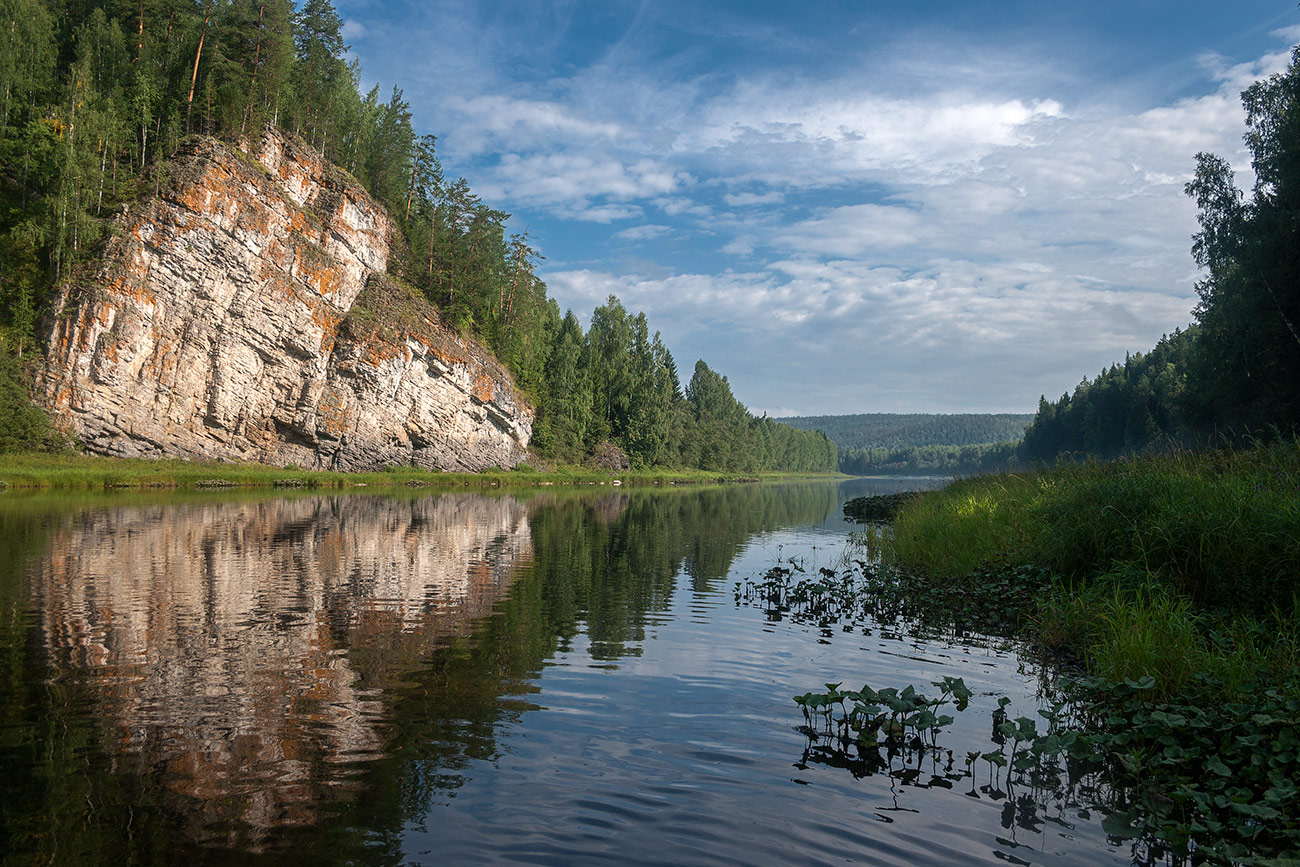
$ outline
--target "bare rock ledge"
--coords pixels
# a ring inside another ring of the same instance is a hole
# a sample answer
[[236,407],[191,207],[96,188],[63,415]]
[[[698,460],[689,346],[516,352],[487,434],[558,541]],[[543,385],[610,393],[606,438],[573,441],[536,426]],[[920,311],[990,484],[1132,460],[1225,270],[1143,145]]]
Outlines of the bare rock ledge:
[[484,347],[455,333],[419,294],[386,275],[391,225],[385,212],[353,180],[308,148],[275,131],[267,133],[255,159],[212,139],[197,140],[168,165],[157,195],[125,212],[95,280],[74,287],[61,298],[50,335],[47,362],[37,387],[56,420],[93,452],[115,456],[235,459],[278,465],[361,472],[402,464],[459,472],[513,466],[524,459],[534,417],[505,370]]

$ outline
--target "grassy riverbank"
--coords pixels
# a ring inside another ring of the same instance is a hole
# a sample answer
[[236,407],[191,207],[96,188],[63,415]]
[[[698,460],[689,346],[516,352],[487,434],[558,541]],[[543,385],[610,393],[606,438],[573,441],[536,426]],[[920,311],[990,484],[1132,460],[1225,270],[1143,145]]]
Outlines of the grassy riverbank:
[[1147,674],[1155,678],[1157,693],[1176,694],[1188,688],[1197,674],[1213,673],[1230,690],[1261,675],[1274,679],[1295,678],[1300,641],[1300,446],[1293,443],[1255,450],[1181,454],[1110,463],[1068,465],[1046,472],[971,478],[902,506],[884,553],[905,567],[961,583],[961,576],[986,576],[991,572],[1032,570],[1041,580],[1020,582],[1025,625],[1040,644],[1078,655],[1093,674],[1117,680]]
[[1047,738],[1026,735],[1026,768],[1043,753],[1060,754],[1068,734],[1072,768],[1102,768],[1108,834],[1145,839],[1149,851],[1200,862],[1291,863],[1300,853],[1300,616],[1300,443],[1251,450],[1206,452],[1063,466],[1051,471],[965,479],[901,505],[891,530],[868,530],[860,540],[886,562],[869,594],[946,618],[949,624],[1023,635],[1045,651],[1074,662],[1081,676],[1067,690],[1075,728],[1054,730]]
[[479,473],[445,473],[401,466],[380,472],[345,473],[272,467],[246,463],[174,460],[125,459],[71,454],[33,453],[0,456],[0,489],[63,489],[275,487],[343,488],[373,486],[481,487],[626,484],[701,484],[801,478],[836,478],[838,474],[790,474],[766,473],[759,475],[691,470],[646,469],[617,472],[583,467],[561,467],[540,471],[524,465],[512,470],[490,470]]

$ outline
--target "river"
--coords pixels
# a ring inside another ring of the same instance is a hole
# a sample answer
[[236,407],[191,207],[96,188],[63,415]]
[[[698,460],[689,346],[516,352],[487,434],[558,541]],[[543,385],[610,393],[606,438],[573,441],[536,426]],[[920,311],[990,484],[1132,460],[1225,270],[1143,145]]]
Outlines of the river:
[[776,618],[736,600],[736,585],[791,557],[810,568],[838,562],[850,530],[839,510],[848,497],[934,484],[926,480],[853,480],[683,489],[545,489],[516,493],[225,493],[0,495],[0,842],[8,863],[58,863],[691,864],[1128,864],[1133,852],[1106,839],[1096,815],[1070,796],[1007,792],[977,775],[862,773],[812,749],[792,697],[832,681],[897,687],[962,676],[976,697],[943,738],[948,750],[986,749],[998,696],[1028,715],[1038,706],[1040,672],[1008,642],[945,639],[867,626],[827,628]]

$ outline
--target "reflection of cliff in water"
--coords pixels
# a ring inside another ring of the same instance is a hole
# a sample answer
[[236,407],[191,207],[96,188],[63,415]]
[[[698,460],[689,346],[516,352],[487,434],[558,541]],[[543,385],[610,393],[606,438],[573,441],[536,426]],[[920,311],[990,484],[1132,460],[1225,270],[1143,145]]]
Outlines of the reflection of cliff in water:
[[204,803],[196,817],[201,824],[223,823],[235,838],[276,826],[310,823],[319,818],[313,804],[335,800],[350,779],[349,763],[382,755],[380,688],[477,617],[485,616],[508,589],[516,564],[532,557],[526,507],[511,498],[453,495],[405,501],[359,496],[135,507],[82,513],[49,531],[47,555],[32,574],[35,607],[41,610],[53,668],[75,684],[110,731],[109,747],[141,773],[158,774],[166,792]]
[[464,494],[408,500],[362,495],[212,502],[209,495],[118,494],[86,504],[84,495],[0,501],[0,579],[0,765],[12,770],[0,783],[0,834],[17,860],[43,863],[71,850],[103,863],[246,862],[249,849],[267,853],[270,863],[403,863],[402,832],[505,756],[502,732],[528,723],[549,660],[578,646],[603,666],[640,653],[649,629],[670,609],[684,584],[694,592],[711,592],[756,533],[821,521],[839,506],[833,484],[678,489],[534,492],[526,503]]

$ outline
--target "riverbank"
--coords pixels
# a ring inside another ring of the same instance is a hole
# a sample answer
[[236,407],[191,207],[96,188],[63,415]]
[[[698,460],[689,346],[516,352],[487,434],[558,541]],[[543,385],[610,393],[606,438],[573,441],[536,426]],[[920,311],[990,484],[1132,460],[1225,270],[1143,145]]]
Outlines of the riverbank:
[[337,488],[398,486],[442,488],[461,487],[518,487],[581,485],[659,485],[737,483],[806,478],[840,478],[840,474],[726,473],[686,469],[642,469],[617,472],[583,467],[558,467],[543,471],[524,465],[511,470],[489,470],[479,473],[444,473],[409,467],[396,467],[377,473],[347,473],[272,467],[258,464],[167,459],[129,459],[58,453],[5,454],[0,460],[0,489],[28,489],[79,490],[130,488]]
[[1087,748],[1071,758],[1105,764],[1109,785],[1119,794],[1107,829],[1119,837],[1138,837],[1183,859],[1243,862],[1300,855],[1300,661],[1300,444],[1292,443],[1250,450],[1193,453],[1061,466],[1055,470],[965,479],[900,506],[891,530],[869,529],[857,539],[886,565],[873,593],[895,594],[917,609],[949,619],[958,628],[987,628],[1023,637],[1079,675],[1066,690]]

